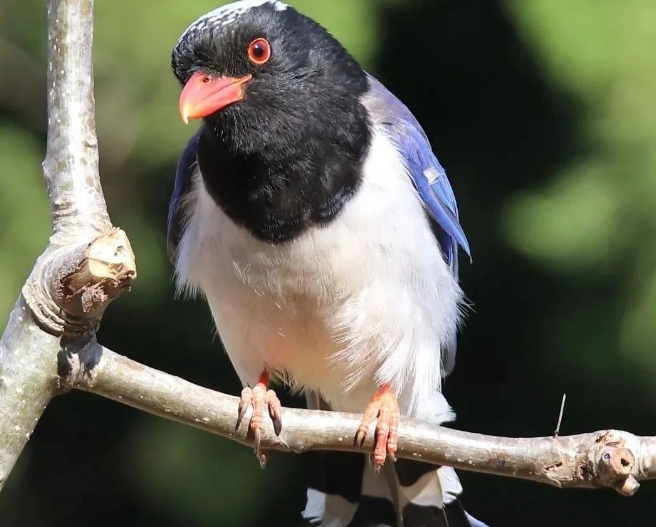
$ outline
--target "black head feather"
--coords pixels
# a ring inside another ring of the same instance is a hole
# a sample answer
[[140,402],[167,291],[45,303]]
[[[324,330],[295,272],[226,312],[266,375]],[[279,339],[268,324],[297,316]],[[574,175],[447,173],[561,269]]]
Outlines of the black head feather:
[[[242,77],[251,74],[253,79],[245,86],[244,100],[226,107],[204,119],[198,147],[198,162],[206,188],[216,202],[234,221],[250,230],[256,237],[273,242],[284,241],[295,237],[311,226],[328,222],[335,217],[358,186],[362,164],[370,141],[368,114],[360,100],[369,88],[366,73],[341,45],[321,26],[289,6],[276,2],[245,1],[235,3],[206,15],[190,26],[177,43],[172,56],[172,68],[182,85],[194,74],[201,72],[210,76]],[[257,67],[248,58],[248,45],[257,38],[265,38],[271,45],[271,59],[265,64]]]

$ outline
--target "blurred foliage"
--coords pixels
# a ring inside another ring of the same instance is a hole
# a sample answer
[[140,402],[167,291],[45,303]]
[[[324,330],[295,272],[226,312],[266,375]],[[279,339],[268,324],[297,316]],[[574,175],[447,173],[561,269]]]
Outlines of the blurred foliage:
[[[458,368],[446,388],[464,429],[515,436],[551,434],[563,391],[569,393],[562,433],[574,433],[612,426],[654,435],[656,361],[656,243],[656,122],[652,115],[656,100],[656,11],[651,0],[487,0],[331,0],[291,0],[294,5],[329,28],[361,62],[409,105],[426,129],[453,183],[474,255],[474,265],[462,264],[463,285],[475,308],[460,340]],[[74,393],[55,401],[47,410],[0,499],[0,525],[30,527],[149,526],[297,526],[304,499],[301,457],[276,454],[263,472],[248,448],[86,394]],[[138,260],[139,276],[132,291],[109,309],[99,337],[104,344],[135,359],[214,389],[237,393],[239,384],[214,332],[209,312],[202,303],[175,301],[165,246],[165,218],[177,155],[192,132],[177,116],[178,85],[169,69],[169,53],[183,29],[199,15],[215,7],[215,1],[99,0],[96,4],[95,76],[102,178],[112,219],[129,233]],[[18,292],[49,234],[48,206],[39,169],[45,150],[45,9],[39,0],[5,0],[0,5],[0,316],[5,320]],[[647,483],[631,501],[607,492],[563,492],[526,482],[462,473],[467,509],[493,526],[651,526],[656,485]]]
[[656,253],[650,241],[656,231],[656,158],[653,147],[656,142],[656,122],[649,111],[656,103],[656,63],[650,50],[656,46],[653,5],[647,0],[631,0],[623,3],[572,1],[564,10],[559,2],[540,0],[532,2],[513,1],[512,10],[521,24],[524,41],[541,56],[552,81],[570,89],[585,105],[586,119],[580,124],[587,148],[584,154],[567,162],[568,166],[539,188],[515,196],[508,202],[506,232],[517,249],[563,273],[605,273],[626,265],[618,279],[625,308],[621,316],[619,343],[627,358],[649,367],[644,372],[651,377],[656,366],[653,342],[656,338]]

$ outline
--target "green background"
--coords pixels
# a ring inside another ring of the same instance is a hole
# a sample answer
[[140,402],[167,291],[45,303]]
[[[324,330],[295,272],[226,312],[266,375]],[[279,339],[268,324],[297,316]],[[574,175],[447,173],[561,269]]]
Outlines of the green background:
[[[473,252],[473,264],[462,262],[462,283],[474,309],[460,339],[457,369],[445,387],[462,429],[509,436],[547,435],[553,432],[563,391],[569,395],[561,433],[569,434],[616,426],[641,434],[656,434],[656,153],[656,12],[652,0],[376,0],[291,0],[294,5],[329,28],[365,66],[407,103],[423,124],[454,187]],[[13,527],[172,526],[208,527],[297,526],[304,501],[302,459],[294,455],[275,454],[263,472],[249,448],[87,394],[72,393],[49,406],[0,498],[0,525]],[[110,307],[100,332],[101,343],[134,359],[209,387],[237,394],[239,383],[214,333],[209,312],[201,302],[173,301],[172,272],[166,255],[165,222],[176,157],[193,130],[181,124],[177,111],[178,85],[170,71],[169,56],[176,39],[192,20],[215,6],[215,1],[98,0],[96,7],[95,75],[102,180],[112,220],[128,232],[138,261],[139,276],[131,292]],[[3,0],[0,6],[0,318],[5,321],[22,283],[47,241],[50,225],[40,166],[45,150],[45,9],[43,0]],[[493,527],[653,526],[656,483],[645,482],[635,498],[625,499],[611,491],[559,490],[533,483],[462,472],[466,508]]]

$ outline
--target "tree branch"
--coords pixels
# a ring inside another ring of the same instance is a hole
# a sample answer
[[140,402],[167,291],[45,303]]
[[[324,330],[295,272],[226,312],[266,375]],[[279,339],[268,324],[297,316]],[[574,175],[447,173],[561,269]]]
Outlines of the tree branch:
[[48,109],[47,152],[43,165],[45,182],[53,217],[54,242],[63,246],[71,237],[78,240],[80,228],[94,231],[89,237],[107,232],[111,226],[98,175],[98,152],[95,125],[95,110],[92,54],[93,36],[93,0],[50,0],[47,5],[48,27],[48,44],[47,93]]
[[93,0],[48,0],[48,132],[47,151],[43,169],[53,222],[53,233],[48,247],[37,261],[18,298],[0,343],[0,485],[1,489],[48,402],[58,392],[57,355],[62,349],[71,351],[83,347],[93,334],[108,303],[129,286],[136,273],[134,258],[129,242],[123,232],[111,227],[102,192],[98,171],[98,158],[94,111],[92,58]]
[[[640,437],[623,431],[607,430],[572,436],[529,438],[509,438],[489,436],[433,426],[413,419],[402,418],[399,432],[399,457],[447,465],[464,470],[514,477],[548,484],[558,487],[610,487],[627,496],[633,495],[639,487],[638,480],[656,479],[656,437]],[[206,389],[160,371],[144,366],[93,343],[78,357],[69,357],[68,366],[61,372],[67,380],[66,385],[106,397],[127,405],[246,444],[251,444],[246,421],[236,429],[238,398]],[[373,444],[371,432],[361,449],[352,442],[362,416],[352,414],[285,408],[282,414],[283,430],[279,438],[275,435],[270,420],[266,420],[261,444],[266,448],[297,453],[311,450],[372,451]]]
[[[46,405],[54,395],[71,388],[82,389],[246,444],[250,443],[245,422],[236,428],[238,398],[215,392],[134,362],[100,346],[95,340],[95,332],[106,306],[131,284],[136,275],[134,256],[125,233],[111,226],[100,185],[95,129],[92,68],[93,0],[48,0],[48,142],[43,171],[53,219],[53,234],[48,247],[38,260],[17,301],[0,344],[0,490]],[[494,437],[431,426],[413,419],[403,419],[400,427],[399,456],[475,471],[526,479],[563,487],[610,487],[627,496],[638,490],[640,480],[656,478],[656,437],[639,437],[623,431],[609,430],[567,437],[513,438]],[[276,437],[270,422],[266,421],[262,444],[271,449],[296,452],[315,450],[371,451],[372,433],[361,448],[354,445],[353,437],[361,416],[312,410],[284,409],[282,436]]]

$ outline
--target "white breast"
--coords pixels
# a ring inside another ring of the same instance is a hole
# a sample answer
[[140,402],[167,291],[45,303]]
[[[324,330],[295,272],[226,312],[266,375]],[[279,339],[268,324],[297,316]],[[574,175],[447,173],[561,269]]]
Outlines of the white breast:
[[398,154],[381,133],[375,133],[361,186],[335,221],[324,227],[313,228],[288,244],[276,245],[256,240],[244,229],[236,225],[214,204],[198,176],[187,205],[188,223],[178,249],[176,272],[179,288],[205,294],[221,338],[241,381],[252,385],[264,368],[278,371],[294,386],[311,388],[321,393],[337,410],[362,411],[377,387],[389,382],[399,396],[403,413],[440,421],[447,407],[438,391],[441,377],[440,351],[457,329],[461,291],[442,256],[425,215],[425,211]]

